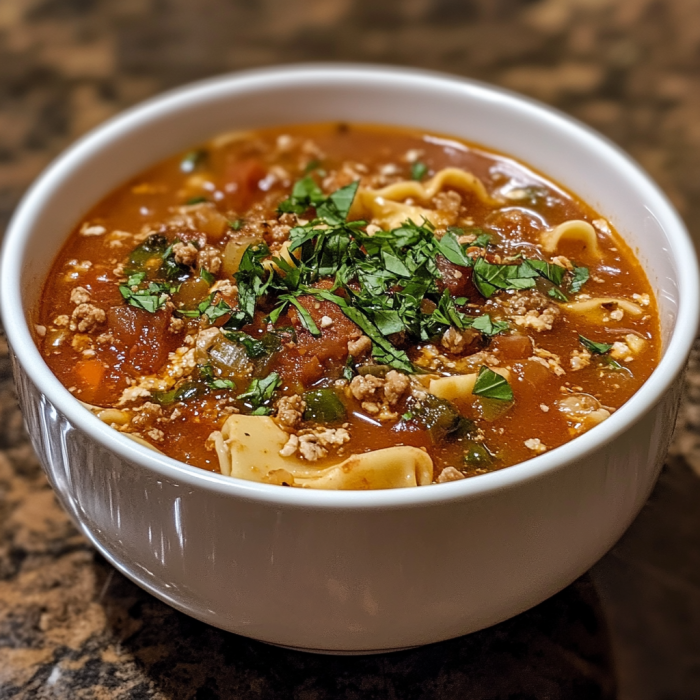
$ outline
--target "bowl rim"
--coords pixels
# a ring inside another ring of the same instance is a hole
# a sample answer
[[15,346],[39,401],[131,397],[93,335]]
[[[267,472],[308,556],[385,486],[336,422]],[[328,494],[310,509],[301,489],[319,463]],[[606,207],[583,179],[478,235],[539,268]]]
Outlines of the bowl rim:
[[[609,444],[654,407],[682,371],[696,334],[699,306],[699,286],[698,265],[694,247],[682,220],[664,194],[643,169],[619,147],[593,129],[558,110],[508,90],[466,78],[426,70],[367,64],[306,63],[233,72],[191,83],[160,94],[119,113],[80,138],[55,159],[29,188],[13,215],[6,232],[0,260],[0,310],[6,335],[23,371],[54,406],[78,429],[105,448],[160,477],[229,496],[280,506],[313,509],[385,509],[432,506],[456,500],[467,500],[536,480],[576,462]],[[104,145],[178,110],[184,103],[233,92],[268,91],[290,86],[290,82],[306,86],[343,82],[371,86],[387,84],[437,89],[501,103],[508,109],[524,112],[552,125],[569,137],[585,142],[611,165],[633,180],[669,237],[671,255],[678,271],[678,310],[675,325],[661,361],[640,389],[604,423],[559,447],[512,466],[461,481],[424,487],[367,491],[334,491],[287,488],[229,477],[183,463],[141,445],[112,429],[83,407],[52,373],[34,342],[21,301],[19,266],[26,250],[25,234],[32,229],[39,210],[61,179],[95,157]]]

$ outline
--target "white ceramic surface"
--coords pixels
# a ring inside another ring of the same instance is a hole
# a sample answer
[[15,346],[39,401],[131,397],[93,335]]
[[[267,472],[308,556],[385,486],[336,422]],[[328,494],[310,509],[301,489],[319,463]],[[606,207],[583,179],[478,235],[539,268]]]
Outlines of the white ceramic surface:
[[[79,141],[53,164],[26,195],[7,232],[0,271],[0,297],[4,325],[13,350],[19,397],[34,445],[59,498],[84,533],[119,570],[167,603],[213,625],[258,639],[294,647],[334,652],[368,652],[424,644],[474,631],[512,616],[552,595],[585,571],[615,543],[643,505],[655,482],[672,433],[686,358],[696,331],[698,311],[698,273],[693,248],[681,221],[659,190],[630,159],[593,131],[542,105],[485,85],[424,72],[361,66],[300,66],[224,76],[173,92],[125,112]],[[190,467],[153,452],[110,429],[80,405],[49,371],[32,339],[29,327],[45,274],[71,228],[95,201],[151,163],[225,130],[287,123],[338,120],[408,125],[463,137],[521,158],[579,194],[611,220],[636,249],[656,291],[662,315],[664,358],[644,387],[606,422],[570,443],[520,465],[456,483],[380,492],[317,492],[238,481]]]

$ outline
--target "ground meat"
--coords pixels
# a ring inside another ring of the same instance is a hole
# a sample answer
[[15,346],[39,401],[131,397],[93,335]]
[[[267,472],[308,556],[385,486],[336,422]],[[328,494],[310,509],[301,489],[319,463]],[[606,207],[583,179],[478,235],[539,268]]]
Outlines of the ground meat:
[[513,317],[514,322],[519,326],[525,328],[531,328],[539,332],[552,329],[553,323],[558,315],[558,311],[555,307],[551,307],[540,313],[534,310],[530,310],[523,316],[517,316]]
[[342,428],[335,429],[329,428],[321,428],[298,435],[298,450],[301,457],[308,461],[315,461],[324,457],[328,454],[328,448],[333,447],[339,447],[350,441],[350,434],[346,429]]
[[450,221],[449,223],[453,223],[456,219],[462,204],[462,198],[456,191],[444,191],[439,193],[433,198],[433,202],[436,209],[449,215]]
[[290,396],[283,396],[279,401],[277,405],[277,420],[283,427],[293,429],[298,427],[303,418],[303,414],[306,408],[305,400],[299,395],[292,395]]
[[197,261],[199,251],[197,249],[192,243],[188,243],[178,242],[173,245],[173,253],[175,262],[186,266],[193,267]]
[[387,402],[390,406],[395,406],[410,386],[410,381],[407,375],[391,370],[386,374],[386,383],[384,387],[384,395]]
[[88,303],[90,301],[91,297],[90,293],[84,288],[79,286],[73,289],[71,293],[70,300],[73,303],[77,305]]
[[148,437],[149,437],[156,442],[162,442],[165,436],[163,431],[155,428],[153,428],[146,433]]
[[172,315],[168,323],[168,331],[173,334],[181,333],[185,326],[184,319],[173,316]]
[[372,350],[372,342],[369,337],[365,335],[362,335],[358,338],[348,341],[348,352],[353,358],[358,359],[364,356]]
[[524,328],[531,328],[539,332],[546,330],[551,330],[554,322],[560,313],[559,308],[548,300],[543,294],[534,290],[513,293],[503,298],[499,301],[515,324]]
[[151,427],[156,420],[162,416],[162,408],[160,405],[150,402],[146,402],[141,406],[136,415],[132,418],[131,425],[140,428]]
[[370,375],[357,375],[352,380],[350,384],[350,389],[353,396],[359,401],[376,400],[378,390],[383,388],[385,383],[384,379]]
[[208,359],[208,353],[207,352],[217,340],[221,334],[221,330],[217,327],[210,327],[200,331],[197,335],[195,343],[195,356],[200,362]]
[[202,268],[214,275],[218,274],[222,265],[222,261],[221,252],[215,247],[207,245],[197,253],[197,267],[201,269]]
[[557,256],[553,258],[551,262],[565,268],[569,271],[573,271],[574,267],[570,260],[564,256]]
[[577,371],[582,369],[589,365],[591,360],[591,354],[584,349],[580,351],[578,350],[574,350],[571,355],[570,361],[570,365],[573,371]]
[[465,475],[452,466],[446,466],[442,471],[436,480],[436,483],[445,483],[464,479]]
[[359,375],[353,378],[350,384],[350,390],[353,396],[362,403],[362,408],[368,413],[375,415],[383,412],[386,418],[394,417],[391,413],[383,409],[395,406],[408,389],[410,384],[409,378],[403,374],[392,370],[387,373],[386,378],[381,378],[370,375]]
[[299,446],[299,439],[296,434],[290,434],[286,444],[282,448],[279,453],[281,457],[289,457],[295,454]]
[[562,376],[566,373],[561,364],[561,358],[557,355],[543,348],[539,348],[535,347],[532,359],[538,362],[549,369],[557,376]]
[[88,303],[80,303],[72,313],[70,324],[70,330],[74,331],[78,331],[82,333],[91,332],[100,324],[104,323],[106,319],[106,313],[98,307]]
[[217,291],[224,297],[231,300],[236,296],[237,292],[237,286],[228,280],[224,279],[225,280],[218,280],[212,287],[210,291],[213,292]]
[[283,225],[291,227],[297,225],[297,217],[292,213],[286,212],[281,214],[278,218],[278,222]]
[[532,438],[524,441],[525,446],[529,449],[538,454],[545,452],[547,448],[542,442],[539,438]]
[[617,341],[612,344],[610,352],[610,356],[614,359],[629,362],[633,360],[633,356],[630,347],[624,342]]
[[463,331],[459,331],[453,327],[449,327],[443,335],[441,342],[442,347],[450,353],[459,355],[471,352],[476,352],[481,344],[481,334],[473,329],[466,329]]
[[291,225],[284,224],[273,220],[267,222],[269,229],[269,234],[273,242],[281,243],[285,241],[289,238],[289,233],[291,229]]

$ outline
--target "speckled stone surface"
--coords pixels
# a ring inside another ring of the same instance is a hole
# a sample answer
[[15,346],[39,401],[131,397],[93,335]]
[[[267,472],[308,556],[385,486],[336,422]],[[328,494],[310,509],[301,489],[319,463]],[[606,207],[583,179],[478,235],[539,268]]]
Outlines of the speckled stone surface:
[[[422,649],[364,658],[319,657],[278,649],[218,631],[175,612],[128,582],[93,551],[57,505],[25,436],[13,392],[6,346],[0,335],[0,698],[117,698],[394,699],[541,700],[698,700],[700,689],[700,345],[692,358],[676,439],[657,488],[636,522],[615,548],[582,579],[533,610],[486,631]],[[0,227],[4,227],[21,194],[49,160],[88,129],[122,109],[161,90],[224,71],[304,60],[370,61],[431,68],[485,80],[529,94],[571,114],[605,133],[639,160],[668,193],[700,241],[700,0],[196,0],[0,0]]]

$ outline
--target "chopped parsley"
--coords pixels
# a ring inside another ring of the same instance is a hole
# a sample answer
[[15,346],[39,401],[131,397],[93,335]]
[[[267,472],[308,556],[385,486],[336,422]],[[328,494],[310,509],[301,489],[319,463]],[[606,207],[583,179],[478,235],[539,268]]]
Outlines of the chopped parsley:
[[493,264],[480,257],[475,261],[473,278],[474,284],[484,297],[489,298],[499,290],[523,290],[535,287],[535,279],[538,275],[537,270],[524,262],[519,264]]
[[236,387],[234,382],[229,379],[217,378],[211,365],[209,364],[199,365],[198,369],[200,376],[209,388],[213,390],[230,389],[235,389]]
[[258,359],[269,354],[268,346],[262,341],[252,337],[246,333],[239,331],[224,331],[224,336],[229,340],[243,346],[249,359]]
[[251,411],[252,415],[267,415],[272,412],[269,405],[275,392],[282,383],[280,376],[277,372],[273,372],[263,378],[256,378],[252,380],[246,392],[239,395],[235,398],[244,402]]
[[612,344],[602,343],[596,342],[589,339],[579,334],[579,341],[587,350],[593,354],[597,354],[602,355],[607,353],[612,349]]
[[223,316],[229,315],[233,313],[233,309],[225,300],[221,299],[215,304],[213,301],[217,294],[214,292],[198,305],[197,309],[189,310],[178,309],[177,313],[182,316],[189,318],[194,318],[205,317],[212,323]]
[[[140,273],[130,276],[126,284],[119,285],[119,290],[122,296],[130,306],[144,310],[150,313],[154,313],[163,308],[169,299],[171,294],[177,291],[178,284],[174,288],[170,283],[156,282],[148,282],[145,287],[140,288],[143,281],[143,277]],[[132,288],[136,286],[140,286],[135,290]],[[136,278],[141,281],[135,282]],[[129,285],[130,281],[135,283]]]
[[188,152],[183,158],[180,163],[180,170],[185,173],[191,173],[199,167],[204,164],[208,157],[207,151],[201,149]]
[[479,331],[488,336],[493,336],[503,332],[509,329],[509,323],[502,321],[493,321],[488,313],[483,315],[476,317],[471,324],[472,328]]
[[476,238],[470,245],[476,247],[486,248],[491,242],[492,238],[490,234],[486,233],[479,233]]
[[411,169],[411,178],[416,181],[422,180],[428,172],[428,167],[423,162],[417,161],[412,164]]
[[512,401],[514,397],[512,390],[506,379],[485,366],[481,366],[472,393],[481,397],[503,401]]
[[307,209],[319,205],[326,200],[326,196],[312,177],[308,175],[303,178],[294,184],[291,195],[279,204],[277,212],[286,213],[303,214]]
[[199,274],[200,278],[207,282],[210,286],[215,283],[216,279],[214,275],[204,268],[200,268]]
[[569,288],[569,293],[575,294],[579,292],[583,286],[588,280],[590,276],[588,268],[584,267],[578,267],[574,266],[573,275]]

